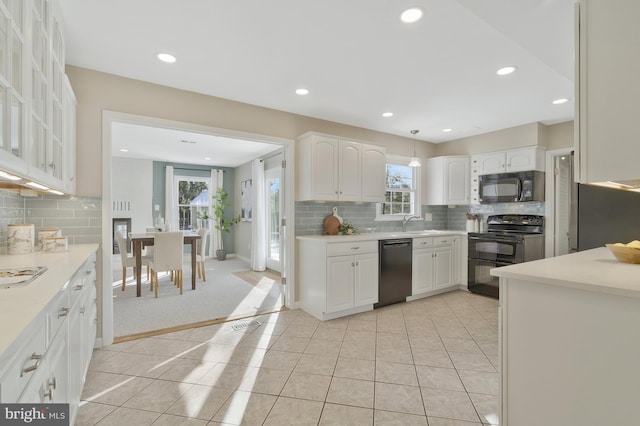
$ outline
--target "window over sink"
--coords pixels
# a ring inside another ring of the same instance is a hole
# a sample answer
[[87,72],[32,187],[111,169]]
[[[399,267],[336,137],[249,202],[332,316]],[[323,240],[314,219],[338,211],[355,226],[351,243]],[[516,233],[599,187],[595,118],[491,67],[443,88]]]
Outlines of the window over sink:
[[376,221],[399,221],[406,215],[420,215],[421,211],[420,196],[421,168],[411,167],[408,166],[409,158],[393,156],[387,156],[386,173],[386,186],[385,201],[382,203],[377,203],[376,212]]

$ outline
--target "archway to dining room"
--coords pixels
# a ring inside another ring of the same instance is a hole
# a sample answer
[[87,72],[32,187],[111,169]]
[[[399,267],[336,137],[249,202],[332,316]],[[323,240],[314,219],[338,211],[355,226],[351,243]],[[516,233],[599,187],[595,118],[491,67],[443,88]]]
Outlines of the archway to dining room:
[[[283,219],[293,216],[292,195],[288,193],[286,183],[293,171],[281,168],[283,162],[293,156],[292,141],[283,140],[149,118],[105,111],[105,141],[109,140],[109,165],[105,169],[105,179],[110,185],[108,202],[104,196],[103,223],[110,222],[109,238],[114,241],[113,252],[105,256],[105,283],[111,283],[103,292],[105,322],[111,317],[111,335],[116,341],[276,311],[293,299],[288,288],[281,284],[281,278],[291,273],[286,261],[288,255],[285,230],[282,226]],[[141,268],[140,297],[136,296],[138,283],[131,267],[125,268],[124,291],[122,261],[115,238],[115,231],[124,219],[130,219],[122,233],[130,237],[164,226],[164,230],[191,232],[207,230],[204,248],[204,275],[195,269],[195,290],[192,290],[191,246],[185,246],[184,257],[183,294],[172,284],[169,274],[160,274],[157,299],[146,277],[146,267]],[[213,215],[213,198],[218,188],[223,188],[229,196],[230,204],[226,217],[237,218],[229,233],[217,232]],[[240,206],[248,201],[247,190],[261,193],[249,199],[254,204],[250,217]],[[220,245],[228,252],[226,260],[218,260],[215,254]],[[177,148],[162,144],[166,133]],[[256,176],[256,163],[262,166]],[[217,142],[222,143],[223,149],[216,148]],[[280,173],[275,180],[274,169]],[[169,196],[171,186],[174,199]],[[105,344],[109,341],[105,332]]]

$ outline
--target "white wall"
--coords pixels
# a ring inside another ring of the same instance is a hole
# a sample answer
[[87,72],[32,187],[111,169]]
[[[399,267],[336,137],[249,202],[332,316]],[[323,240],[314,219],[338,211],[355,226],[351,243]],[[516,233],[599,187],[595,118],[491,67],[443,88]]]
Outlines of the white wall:
[[146,227],[153,226],[152,204],[153,178],[152,161],[117,157],[112,158],[112,182],[113,204],[112,209],[114,218],[130,217],[132,221],[132,232],[144,232]]

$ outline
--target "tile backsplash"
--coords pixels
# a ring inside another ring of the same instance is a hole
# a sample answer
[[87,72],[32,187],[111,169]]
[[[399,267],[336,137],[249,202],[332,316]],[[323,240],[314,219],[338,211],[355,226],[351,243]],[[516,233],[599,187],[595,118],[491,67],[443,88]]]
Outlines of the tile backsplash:
[[[401,223],[397,221],[389,222],[375,221],[377,203],[364,203],[360,204],[343,202],[329,202],[325,203],[305,202],[295,202],[296,216],[295,231],[296,235],[321,235],[323,231],[322,221],[325,217],[332,214],[332,207],[338,207],[338,214],[346,221],[354,225],[360,233],[371,232],[392,232],[401,230]],[[521,214],[544,215],[544,202],[532,202],[530,203],[506,203],[485,205],[455,206],[422,206],[422,218],[427,213],[432,213],[432,221],[410,221],[407,226],[407,230],[433,229],[450,230],[466,230],[466,213],[481,215],[486,222],[487,216],[497,214]]]
[[0,190],[0,252],[5,252],[7,244],[7,225],[15,223],[29,223],[35,225],[36,231],[40,228],[60,228],[63,236],[68,236],[68,244],[101,243],[102,237],[102,202],[100,197],[84,197],[45,195],[41,195],[34,197],[25,197],[8,190]]

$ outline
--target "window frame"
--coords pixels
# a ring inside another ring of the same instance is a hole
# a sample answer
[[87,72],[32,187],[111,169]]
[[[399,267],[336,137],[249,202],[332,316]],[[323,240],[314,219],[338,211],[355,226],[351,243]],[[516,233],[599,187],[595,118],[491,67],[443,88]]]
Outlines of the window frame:
[[[211,179],[207,177],[186,175],[182,174],[179,175],[175,174],[174,177],[174,182],[176,207],[176,230],[184,230],[180,228],[180,207],[182,206],[179,201],[180,201],[180,181],[201,182],[205,183],[209,192],[207,211],[208,215],[211,216],[212,200],[210,189],[211,183]],[[192,225],[193,227],[193,220]]]
[[[414,197],[413,204],[414,215],[419,216],[419,220],[423,220],[422,215],[421,193],[422,191],[422,175],[421,171],[422,167],[414,167],[412,170],[412,180],[414,183]],[[402,221],[405,214],[385,214],[382,212],[384,203],[376,203],[376,214],[375,221]],[[387,155],[385,166],[386,169],[387,164],[400,165],[405,166],[410,162],[411,158],[402,156],[391,155]],[[387,190],[385,182],[385,197]]]

